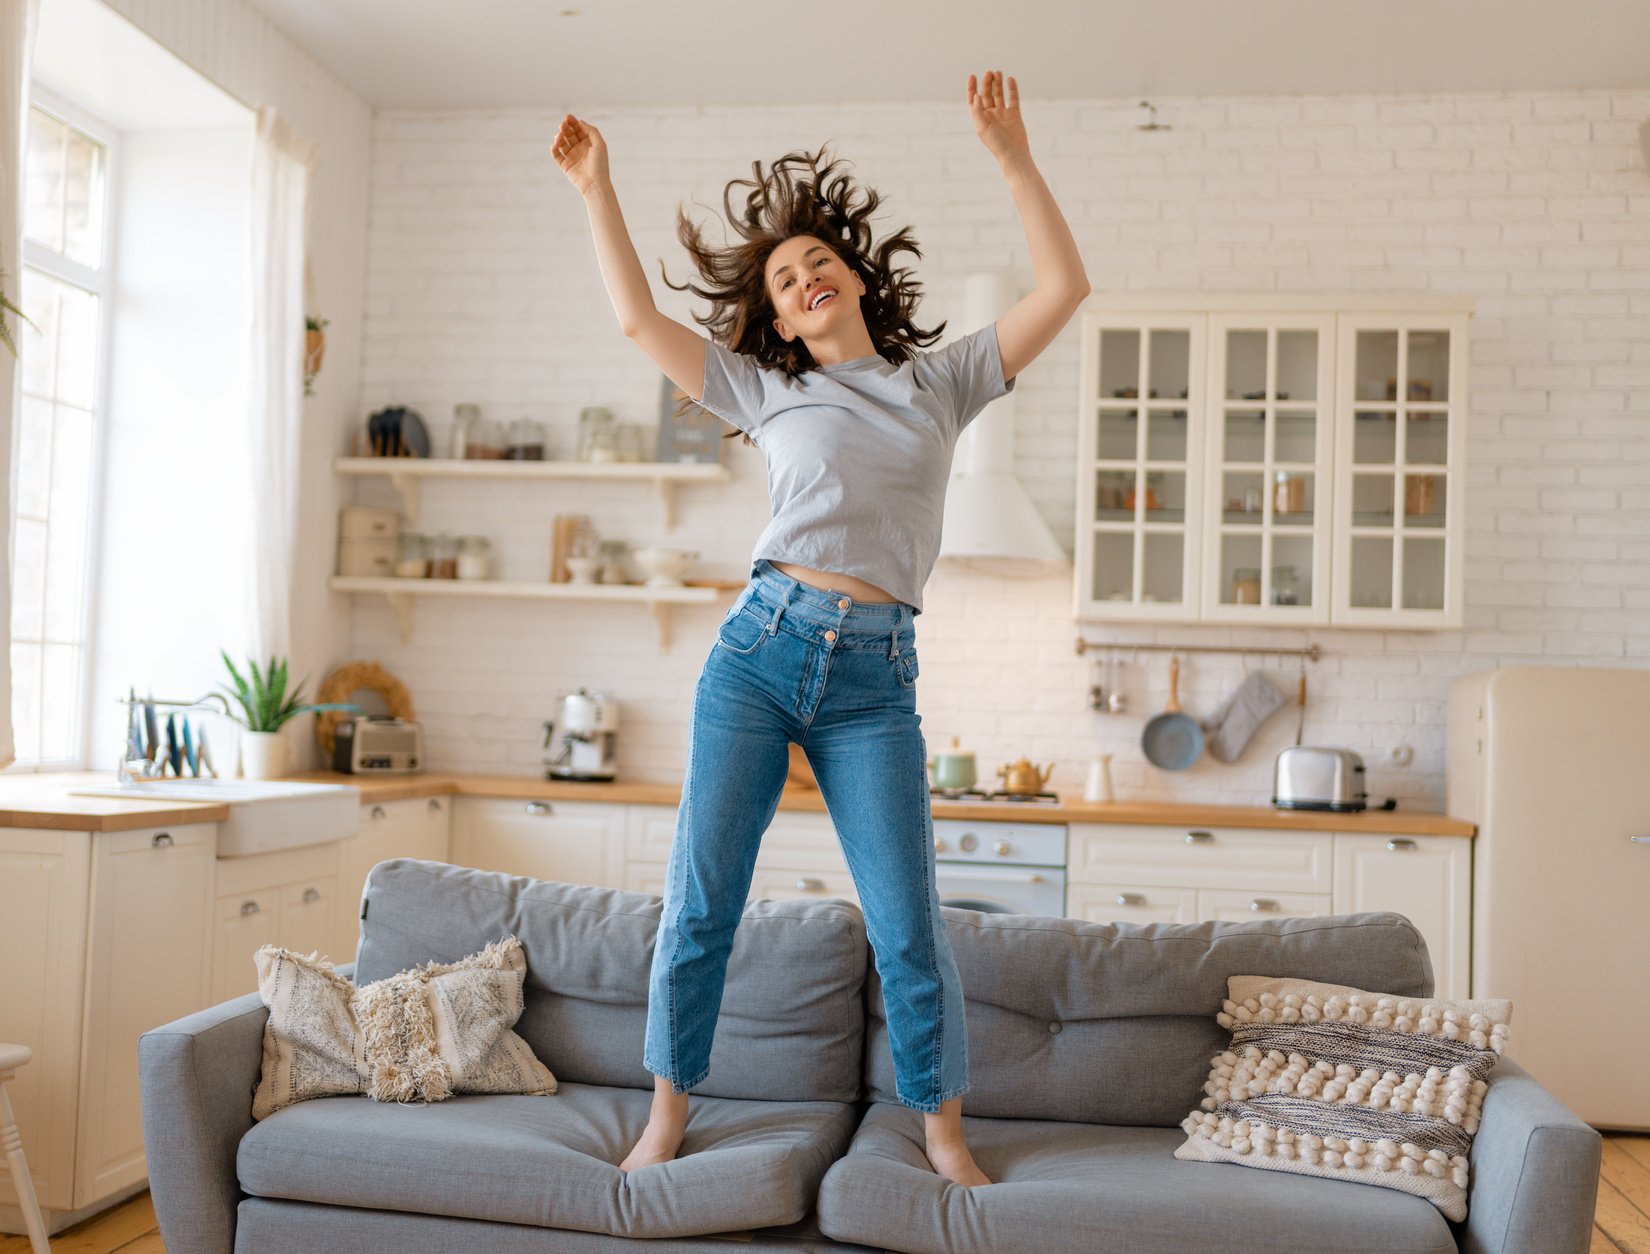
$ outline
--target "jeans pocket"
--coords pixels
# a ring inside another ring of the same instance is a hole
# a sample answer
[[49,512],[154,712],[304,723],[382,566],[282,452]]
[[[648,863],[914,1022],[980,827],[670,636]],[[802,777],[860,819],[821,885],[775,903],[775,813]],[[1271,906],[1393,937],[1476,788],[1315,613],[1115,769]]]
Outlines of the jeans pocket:
[[913,647],[900,655],[895,660],[894,666],[896,675],[902,687],[907,688],[913,688],[919,675],[918,653]]
[[770,636],[767,620],[752,611],[742,609],[728,617],[718,629],[717,646],[739,655],[752,655]]

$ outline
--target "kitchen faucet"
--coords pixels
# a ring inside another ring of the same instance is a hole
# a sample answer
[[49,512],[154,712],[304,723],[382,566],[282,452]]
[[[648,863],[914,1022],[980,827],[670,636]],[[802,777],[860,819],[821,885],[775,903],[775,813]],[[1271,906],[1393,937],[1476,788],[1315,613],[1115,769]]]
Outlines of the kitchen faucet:
[[117,701],[128,708],[126,732],[117,769],[117,784],[124,786],[138,781],[164,777],[165,760],[155,760],[143,753],[138,720],[140,706],[148,710],[145,720],[150,754],[154,753],[157,743],[156,731],[152,715],[153,708],[158,706],[180,711],[208,708],[214,701],[226,717],[230,714],[227,698],[218,693],[209,693],[191,702],[136,698],[134,689],[129,688],[129,697]]

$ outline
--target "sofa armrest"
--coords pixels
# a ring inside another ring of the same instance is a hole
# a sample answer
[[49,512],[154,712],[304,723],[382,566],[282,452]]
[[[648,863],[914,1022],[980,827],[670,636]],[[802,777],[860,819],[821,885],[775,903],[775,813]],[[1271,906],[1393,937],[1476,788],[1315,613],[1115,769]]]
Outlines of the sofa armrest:
[[[140,1037],[138,1053],[142,1120],[150,1188],[160,1233],[169,1254],[230,1254],[234,1246],[236,1209],[241,1199],[236,1163],[239,1142],[252,1125],[252,1096],[261,1076],[264,1026],[269,1012],[255,992],[155,1028]],[[339,973],[353,977],[354,964],[338,967]]]
[[1501,1058],[1492,1074],[1470,1156],[1471,1183],[1468,1218],[1456,1230],[1463,1254],[1586,1254],[1590,1247],[1602,1153],[1602,1137],[1509,1058]]

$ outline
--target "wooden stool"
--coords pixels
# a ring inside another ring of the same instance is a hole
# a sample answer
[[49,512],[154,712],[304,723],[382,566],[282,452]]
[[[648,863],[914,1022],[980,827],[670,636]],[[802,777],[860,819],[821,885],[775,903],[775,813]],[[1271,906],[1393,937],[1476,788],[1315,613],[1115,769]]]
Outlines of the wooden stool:
[[14,1078],[17,1069],[28,1063],[32,1056],[31,1050],[25,1045],[0,1043],[0,1152],[4,1153],[34,1254],[49,1254],[49,1243],[5,1085]]

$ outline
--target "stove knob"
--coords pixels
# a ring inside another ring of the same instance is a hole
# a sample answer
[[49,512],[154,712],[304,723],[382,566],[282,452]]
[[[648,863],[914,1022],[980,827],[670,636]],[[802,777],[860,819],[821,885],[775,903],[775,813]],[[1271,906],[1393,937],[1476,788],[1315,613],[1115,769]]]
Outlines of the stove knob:
[[978,838],[974,833],[970,832],[962,835],[959,841],[959,847],[964,852],[972,852],[978,847]]
[[947,847],[946,843],[943,838],[936,838],[934,842],[935,853],[942,853],[946,851]]
[[1000,840],[994,843],[994,851],[996,855],[1001,857],[1008,856],[1010,849],[1009,843],[1005,840]]

